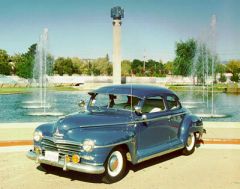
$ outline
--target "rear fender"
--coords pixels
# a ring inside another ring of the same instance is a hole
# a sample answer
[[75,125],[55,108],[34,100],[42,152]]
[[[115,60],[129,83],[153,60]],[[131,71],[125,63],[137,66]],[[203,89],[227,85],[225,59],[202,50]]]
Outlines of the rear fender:
[[185,116],[183,121],[182,122],[179,134],[179,138],[181,142],[185,145],[187,141],[187,139],[189,135],[189,133],[198,133],[202,134],[204,131],[203,126],[202,119],[194,115],[190,114]]

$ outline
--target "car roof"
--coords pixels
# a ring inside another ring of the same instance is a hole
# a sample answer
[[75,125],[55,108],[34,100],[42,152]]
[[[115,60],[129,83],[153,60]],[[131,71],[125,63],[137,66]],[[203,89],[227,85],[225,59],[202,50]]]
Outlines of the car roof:
[[135,96],[143,99],[144,98],[152,96],[163,95],[163,94],[177,95],[175,93],[168,89],[163,87],[147,85],[126,84],[121,84],[123,85],[114,85],[102,87],[98,89],[92,91],[88,94],[95,93],[114,94],[118,94]]

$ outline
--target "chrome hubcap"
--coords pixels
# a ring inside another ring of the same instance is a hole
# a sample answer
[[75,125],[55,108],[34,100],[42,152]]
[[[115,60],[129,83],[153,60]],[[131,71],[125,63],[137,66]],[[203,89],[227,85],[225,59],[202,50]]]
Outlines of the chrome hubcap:
[[116,156],[113,156],[110,160],[109,167],[111,171],[117,170],[116,169],[118,166],[118,160]]
[[191,133],[188,137],[186,147],[188,151],[191,151],[194,147],[195,141],[195,137],[193,133]]
[[192,136],[189,136],[187,142],[187,146],[190,146],[192,143]]

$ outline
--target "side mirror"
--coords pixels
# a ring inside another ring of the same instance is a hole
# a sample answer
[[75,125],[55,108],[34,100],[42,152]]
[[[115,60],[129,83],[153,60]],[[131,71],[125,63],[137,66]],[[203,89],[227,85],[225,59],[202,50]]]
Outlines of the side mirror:
[[80,100],[80,103],[79,101],[78,106],[82,108],[83,107],[85,107],[85,101],[84,100]]
[[134,106],[135,113],[138,115],[142,115],[141,107],[139,106]]

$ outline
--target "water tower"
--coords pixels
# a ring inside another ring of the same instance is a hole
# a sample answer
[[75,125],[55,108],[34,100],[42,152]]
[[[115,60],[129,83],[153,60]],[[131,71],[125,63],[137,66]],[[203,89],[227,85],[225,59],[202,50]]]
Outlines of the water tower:
[[113,20],[113,59],[113,83],[116,84],[121,84],[121,22],[122,24],[121,20],[124,16],[124,11],[120,6],[116,6],[111,9],[111,17]]

